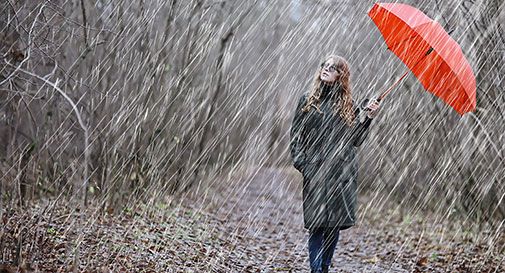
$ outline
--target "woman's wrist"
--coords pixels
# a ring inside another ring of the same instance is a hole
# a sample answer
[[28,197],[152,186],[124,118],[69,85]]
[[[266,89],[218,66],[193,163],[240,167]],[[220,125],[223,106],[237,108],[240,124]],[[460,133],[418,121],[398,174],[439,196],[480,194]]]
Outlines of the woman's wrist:
[[369,111],[365,111],[367,112],[366,115],[369,119],[372,119],[376,117],[377,115],[377,111],[373,111],[367,110]]

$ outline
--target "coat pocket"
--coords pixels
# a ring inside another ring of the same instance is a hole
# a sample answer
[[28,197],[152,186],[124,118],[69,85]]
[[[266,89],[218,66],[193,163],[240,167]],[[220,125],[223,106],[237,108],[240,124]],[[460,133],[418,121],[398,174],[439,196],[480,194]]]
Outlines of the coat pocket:
[[341,151],[338,156],[338,160],[339,160],[342,162],[348,163],[354,160],[356,155],[356,147],[352,146],[348,146],[341,150]]

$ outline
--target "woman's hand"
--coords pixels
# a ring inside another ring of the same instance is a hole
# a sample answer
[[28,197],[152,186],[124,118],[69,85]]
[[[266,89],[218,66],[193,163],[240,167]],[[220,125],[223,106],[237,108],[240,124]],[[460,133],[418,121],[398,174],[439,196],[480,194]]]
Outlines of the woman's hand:
[[365,108],[366,112],[368,117],[372,119],[375,118],[378,114],[380,106],[380,102],[375,99],[374,99],[369,102],[369,103]]
[[293,161],[293,165],[295,168],[296,169],[302,173],[303,167],[305,164],[305,155],[302,151],[302,153],[298,154]]

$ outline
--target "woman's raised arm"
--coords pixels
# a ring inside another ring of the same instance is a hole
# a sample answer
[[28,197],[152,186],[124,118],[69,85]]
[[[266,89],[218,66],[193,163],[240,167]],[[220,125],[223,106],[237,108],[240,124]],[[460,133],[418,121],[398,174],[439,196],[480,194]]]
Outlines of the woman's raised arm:
[[357,124],[355,126],[353,130],[353,135],[354,139],[353,144],[354,146],[358,147],[361,145],[368,135],[370,129],[369,128],[372,121],[372,118],[369,117],[366,112],[365,108],[367,103],[368,103],[368,99],[364,99],[360,104],[355,110],[355,116],[357,120]]

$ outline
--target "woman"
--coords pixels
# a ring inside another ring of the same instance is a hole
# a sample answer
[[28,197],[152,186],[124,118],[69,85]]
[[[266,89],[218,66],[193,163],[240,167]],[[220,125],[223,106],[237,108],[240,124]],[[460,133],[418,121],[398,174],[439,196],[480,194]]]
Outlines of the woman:
[[303,176],[303,212],[305,228],[309,230],[309,256],[311,272],[328,272],[334,250],[338,240],[340,230],[347,229],[355,224],[356,190],[357,166],[356,147],[360,146],[368,134],[370,123],[377,113],[380,105],[376,100],[368,104],[366,99],[360,108],[354,107],[350,83],[350,72],[348,64],[342,57],[331,55],[326,58],[316,73],[312,88],[299,99],[290,134],[290,151],[294,166]]

